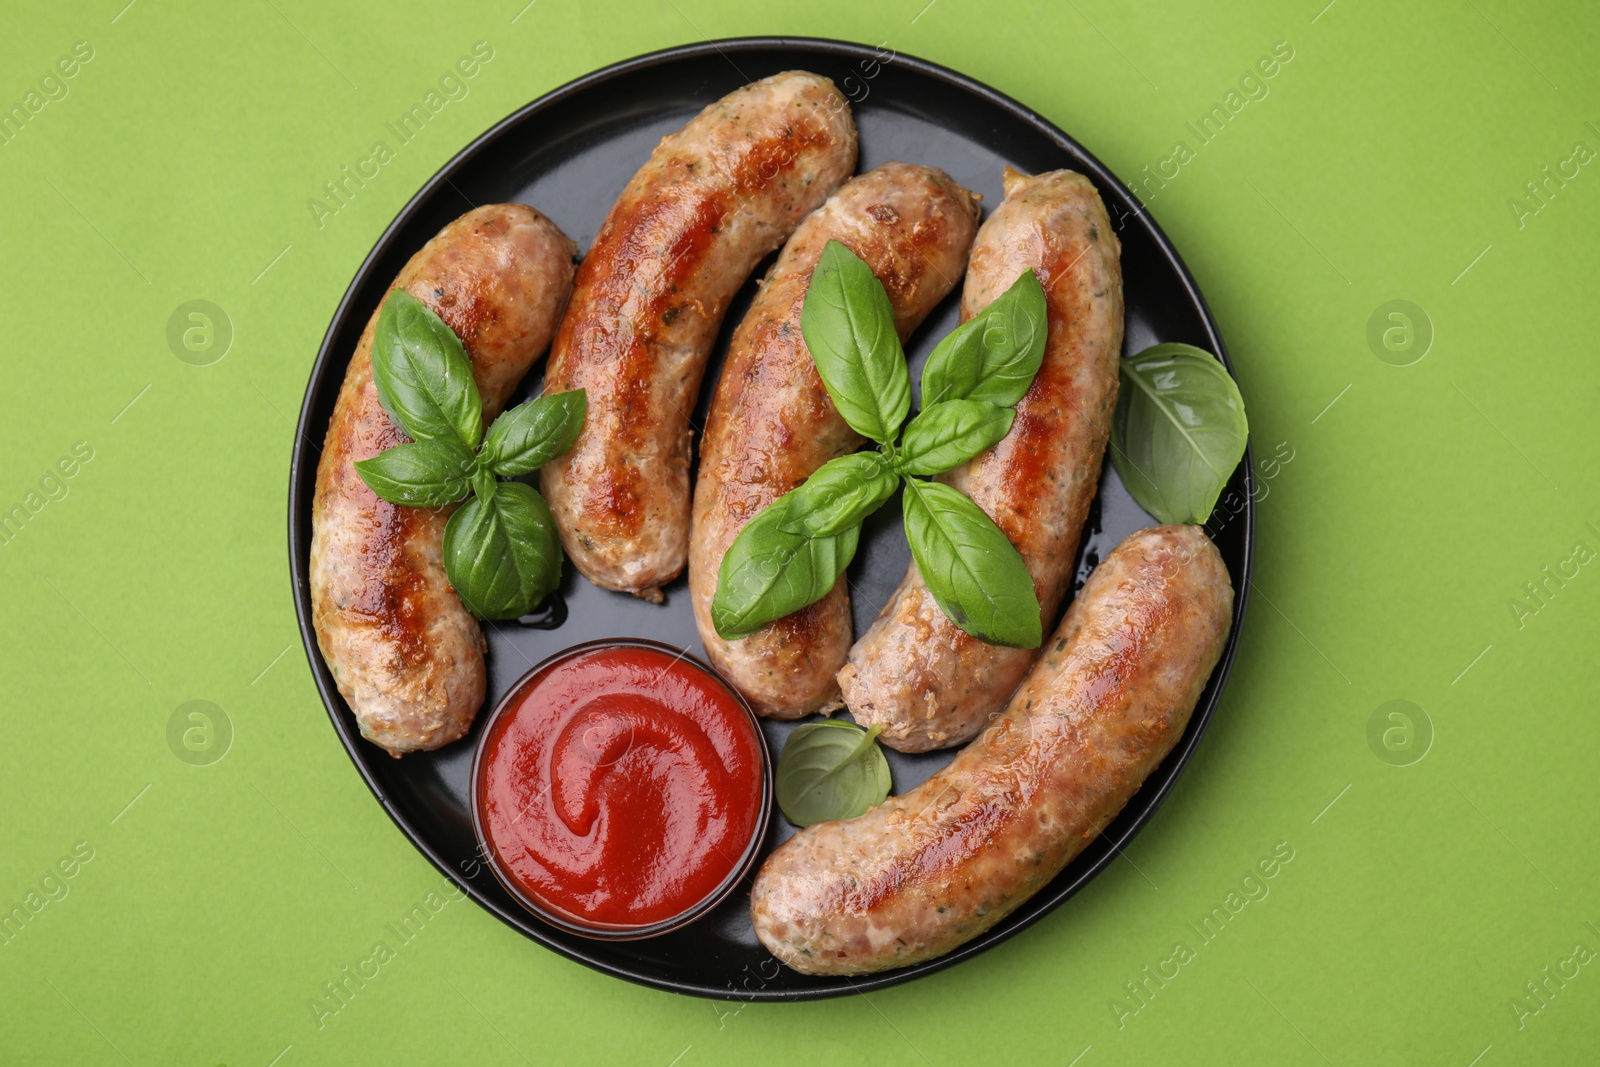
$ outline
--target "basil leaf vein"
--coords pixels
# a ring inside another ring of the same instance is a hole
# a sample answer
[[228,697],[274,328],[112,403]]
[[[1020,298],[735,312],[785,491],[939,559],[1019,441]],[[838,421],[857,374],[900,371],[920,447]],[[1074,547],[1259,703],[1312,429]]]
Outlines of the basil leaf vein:
[[483,619],[512,619],[529,612],[559,584],[563,558],[553,518],[543,498],[532,487],[518,482],[498,482],[487,496],[476,496],[456,511],[447,524],[442,547],[447,577],[468,610]]
[[728,641],[748,636],[767,624],[803,608],[825,596],[853,558],[859,541],[859,525],[848,526],[831,536],[811,537],[785,529],[792,500],[791,492],[768,506],[741,530],[721,562],[712,609],[713,626]]
[[1026,393],[1042,363],[1048,324],[1047,308],[1043,290],[1033,269],[1024,272],[1002,295],[938,343],[924,365],[921,399],[925,408],[946,400],[963,399],[982,401],[1005,407],[1017,404]]
[[470,361],[459,338],[431,309],[406,290],[394,289],[388,294],[374,331],[371,358],[374,380],[383,409],[415,440],[455,438],[469,448],[476,448],[482,436],[482,408]]
[[882,727],[876,724],[867,730],[846,721],[830,719],[801,725],[790,734],[779,757],[773,784],[779,807],[790,822],[801,827],[817,822],[857,817],[886,799],[893,783],[885,755],[875,740]]
[[829,240],[815,268],[802,306],[801,331],[827,392],[843,418],[857,432],[881,444],[891,442],[910,408],[910,379],[887,294],[869,267],[843,244]]
[[579,389],[539,397],[503,413],[490,428],[483,446],[485,461],[495,474],[508,477],[529,473],[565,453],[575,441],[584,424],[587,406],[585,390]]
[[437,507],[452,503],[467,494],[474,465],[473,455],[458,442],[449,439],[431,440],[426,439],[394,446],[367,459],[352,464],[363,481],[378,497],[393,504],[416,507]]
[[1166,342],[1119,361],[1120,386],[1111,435],[1112,463],[1134,499],[1150,514],[1163,523],[1204,523],[1243,455],[1248,438],[1248,421],[1236,383],[1214,355],[1189,345]]
[[1015,409],[979,400],[957,399],[941,401],[926,408],[906,427],[900,451],[900,462],[903,470],[914,475],[933,475],[945,472],[971,459],[1000,441],[1010,430],[1015,418]]
[[836,535],[851,526],[857,526],[888,499],[898,487],[900,480],[887,456],[880,452],[868,451],[836,458],[827,462],[791,493],[783,528],[787,532],[814,537]]
[[1032,579],[1020,554],[990,517],[961,492],[947,485],[907,478],[903,501],[905,528],[911,550],[925,584],[944,613],[963,631],[986,642],[1024,648],[1037,648],[1042,640],[1041,612]]

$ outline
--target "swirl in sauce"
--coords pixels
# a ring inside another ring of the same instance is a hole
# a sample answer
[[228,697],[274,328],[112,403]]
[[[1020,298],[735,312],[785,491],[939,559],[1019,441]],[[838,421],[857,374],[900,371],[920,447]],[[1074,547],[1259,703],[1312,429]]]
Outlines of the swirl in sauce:
[[748,713],[725,684],[690,660],[646,645],[620,644],[581,649],[543,666],[517,688],[489,728],[480,762],[477,796],[480,825],[502,873],[544,909],[579,925],[607,928],[648,926],[680,916],[719,890],[745,857],[763,811],[764,744]]

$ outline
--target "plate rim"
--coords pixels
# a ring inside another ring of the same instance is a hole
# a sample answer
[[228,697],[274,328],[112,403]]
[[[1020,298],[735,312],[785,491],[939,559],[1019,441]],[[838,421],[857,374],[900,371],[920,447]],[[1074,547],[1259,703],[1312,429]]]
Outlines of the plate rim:
[[[391,802],[357,753],[365,742],[341,709],[348,710],[320,650],[313,627],[309,585],[309,513],[303,531],[296,503],[315,483],[315,463],[305,475],[307,444],[320,451],[308,433],[319,381],[340,354],[332,351],[338,329],[400,231],[459,170],[510,128],[598,84],[648,68],[687,60],[728,59],[728,53],[784,50],[898,64],[975,96],[1043,133],[1066,153],[1078,157],[1097,185],[1114,190],[1141,209],[1135,213],[1198,310],[1214,355],[1233,378],[1234,370],[1214,315],[1192,274],[1163,229],[1135,193],[1083,145],[1033,109],[981,81],[937,63],[896,50],[884,61],[881,46],[824,37],[766,35],[722,38],[686,43],[629,57],[585,73],[516,108],[466,144],[424,182],[380,234],[360,264],[334,310],[308,375],[291,452],[287,516],[290,574],[298,628],[320,698],[349,759],[377,801],[408,842],[463,893],[518,934],[574,962],[655,990],[727,1001],[800,1002],[852,995],[897,985],[949,968],[1013,937],[1049,915],[1097,877],[1162,807],[1203,739],[1231,673],[1251,592],[1256,548],[1256,501],[1253,457],[1249,437],[1241,461],[1245,494],[1242,581],[1235,592],[1229,639],[1191,718],[1192,734],[1181,740],[1157,767],[1165,772],[1146,803],[1116,840],[1100,834],[1109,846],[1105,854],[1062,886],[1034,895],[1044,902],[1027,915],[1007,917],[1008,926],[992,928],[938,958],[813,989],[743,989],[715,987],[688,980],[666,980],[531,931],[520,914],[482,896],[471,881],[463,878]],[[1148,777],[1135,797],[1151,784]]]

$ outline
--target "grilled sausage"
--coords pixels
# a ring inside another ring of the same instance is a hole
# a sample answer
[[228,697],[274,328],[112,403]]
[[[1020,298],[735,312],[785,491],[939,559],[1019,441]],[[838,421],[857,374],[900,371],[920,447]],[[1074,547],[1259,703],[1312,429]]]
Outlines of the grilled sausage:
[[[313,503],[310,578],[314,626],[322,653],[365,738],[395,754],[438,748],[464,735],[485,695],[484,637],[448,582],[442,564],[442,533],[454,506],[434,509],[403,507],[380,500],[359,477],[352,464],[409,439],[382,409],[372,377],[371,347],[380,304],[362,334],[338,396],[319,464]],[[448,225],[405,264],[392,286],[407,290],[440,316],[463,341],[483,403],[485,423],[491,422],[535,359],[549,344],[571,290],[576,245],[542,214],[519,203],[481,206]]]
[[940,170],[906,163],[888,163],[848,182],[802,224],[786,246],[732,340],[707,420],[695,490],[689,565],[690,591],[697,625],[710,661],[746,696],[759,714],[786,719],[840,706],[836,674],[844,664],[852,636],[849,597],[843,575],[823,599],[740,640],[728,641],[716,634],[710,611],[722,558],[743,526],[768,504],[799,485],[826,461],[853,452],[865,442],[834,408],[801,335],[800,316],[811,275],[828,240],[839,240],[864,260],[885,286],[902,341],[956,285],[977,227],[977,198]]
[[[969,319],[998,297],[1029,267],[1037,272],[1047,298],[1048,334],[1042,367],[1017,408],[1012,430],[999,444],[941,478],[970,495],[1017,546],[1034,580],[1046,631],[1054,620],[1070,580],[1080,534],[1096,489],[1115,404],[1123,323],[1120,247],[1100,198],[1086,178],[1066,170],[1027,177],[1007,168],[1004,200],[977,235],[963,293],[963,318]],[[934,602],[913,560],[903,581],[868,632],[855,644],[839,677],[845,701],[858,723],[883,725],[882,741],[900,751],[919,752],[967,742],[999,711],[1038,655],[1037,651],[990,645],[961,631]]]
[[820,205],[854,168],[858,140],[848,103],[828,79],[796,70],[751,83],[711,105],[680,131],[664,139],[618,198],[579,269],[573,299],[552,348],[545,392],[587,388],[590,414],[572,450],[542,470],[542,485],[567,553],[581,573],[602,587],[661,601],[661,587],[684,570],[689,534],[690,415],[725,308],[760,259],[781,245],[805,215]]
[[940,956],[994,926],[1056,876],[1112,820],[1179,739],[1226,642],[1233,596],[1229,575],[1216,549],[1199,526],[1160,526],[1133,533],[1098,566],[1006,711],[944,769],[905,795],[893,798],[855,819],[812,824],[777,849],[762,866],[753,887],[752,916],[759,940],[782,962],[803,973],[852,975],[901,967]]

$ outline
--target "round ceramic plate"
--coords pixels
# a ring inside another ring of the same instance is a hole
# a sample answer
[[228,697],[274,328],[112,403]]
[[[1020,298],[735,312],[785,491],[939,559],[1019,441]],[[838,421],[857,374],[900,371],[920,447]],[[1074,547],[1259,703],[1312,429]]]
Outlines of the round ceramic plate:
[[[435,175],[402,210],[364,261],[335,313],[310,375],[292,460],[289,509],[290,564],[303,643],[336,733],[380,803],[415,846],[480,905],[535,942],[607,973],[670,991],[738,1000],[795,1000],[851,993],[903,982],[968,959],[1036,922],[1093,878],[1154,813],[1191,756],[1218,702],[1239,639],[1253,554],[1254,514],[1249,452],[1235,472],[1210,527],[1237,589],[1232,636],[1182,739],[1115,820],[1055,880],[995,928],[934,962],[855,979],[802,976],[781,966],[756,940],[748,914],[748,882],[706,917],[674,933],[644,941],[609,943],[585,939],[542,923],[507,894],[477,855],[469,798],[469,770],[482,716],[470,736],[439,751],[394,759],[363,739],[319,652],[311,624],[308,572],[312,496],[319,451],[349,358],[369,317],[405,261],[448,222],[478,204],[521,200],[546,214],[586,249],[620,191],[658,142],[709,103],[750,81],[793,68],[829,76],[851,100],[860,135],[860,172],[895,159],[936,166],[981,195],[988,211],[1000,202],[1003,165],[1030,172],[1069,167],[1090,177],[1104,199],[1121,241],[1126,300],[1125,355],[1167,340],[1191,343],[1227,359],[1221,336],[1193,280],[1169,241],[1119,180],[1076,142],[1022,105],[965,76],[918,59],[862,45],[812,39],[760,38],[699,43],[628,60],[576,80],[521,109],[478,138]],[[567,568],[558,602],[539,625],[488,624],[488,708],[530,667],[564,647],[603,637],[650,637],[701,654],[684,578],[669,586],[664,606],[600,590]],[[910,556],[894,502],[868,521],[850,575],[856,633],[864,632],[905,571]],[[1076,584],[1128,533],[1155,522],[1136,505],[1108,463],[1080,547]],[[914,382],[933,343],[957,324],[958,287],[907,345]],[[953,751],[910,756],[889,751],[895,793],[905,792],[947,763]],[[764,264],[730,308],[702,393],[695,424],[702,423],[728,337],[742,317]],[[764,723],[774,760],[794,723]],[[768,832],[768,851],[796,831],[776,812]],[[523,397],[539,394],[541,368],[523,385]]]

